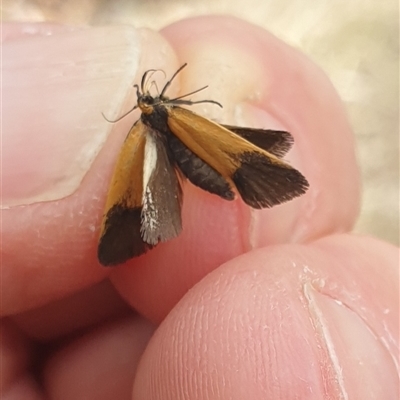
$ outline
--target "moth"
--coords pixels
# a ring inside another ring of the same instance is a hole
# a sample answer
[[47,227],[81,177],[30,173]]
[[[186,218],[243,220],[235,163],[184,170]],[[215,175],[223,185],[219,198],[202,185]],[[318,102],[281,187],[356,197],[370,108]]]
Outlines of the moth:
[[217,102],[212,100],[192,101],[185,98],[206,88],[202,88],[182,96],[170,99],[165,94],[173,81],[187,64],[183,64],[173,75],[156,97],[151,96],[149,88],[155,83],[149,81],[156,70],[149,70],[144,73],[140,86],[134,85],[137,95],[137,103],[131,111],[137,108],[141,109],[141,116],[129,131],[116,163],[106,202],[98,246],[98,260],[104,266],[116,265],[146,252],[161,242],[167,241],[178,236],[182,229],[181,209],[183,197],[182,184],[186,180],[206,191],[227,200],[233,200],[239,195],[246,204],[255,209],[267,208],[290,200],[305,193],[309,185],[304,176],[282,159],[293,144],[293,137],[286,131],[257,129],[218,124],[182,107],[202,103],[211,103],[223,107]]

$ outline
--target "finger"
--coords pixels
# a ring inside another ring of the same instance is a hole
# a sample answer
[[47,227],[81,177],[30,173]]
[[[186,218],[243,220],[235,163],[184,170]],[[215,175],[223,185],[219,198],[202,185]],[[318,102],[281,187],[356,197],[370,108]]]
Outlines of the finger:
[[30,347],[27,340],[19,330],[15,327],[13,323],[7,320],[2,320],[0,328],[0,338],[1,336],[0,350],[1,373],[0,380],[0,393],[6,393],[13,388],[18,380],[25,372],[29,365],[30,357]]
[[[9,313],[24,310],[60,297],[100,280],[106,272],[98,267],[94,257],[97,240],[97,230],[102,212],[102,204],[116,155],[128,128],[123,126],[124,120],[107,142],[107,149],[100,153],[80,184],[79,189],[71,196],[44,204],[32,204],[23,208],[15,207],[3,212],[3,264],[9,290],[4,302],[3,313]],[[224,261],[246,251],[254,245],[263,244],[258,238],[263,236],[258,231],[256,220],[240,202],[228,203],[213,198],[187,185],[185,196],[184,219],[184,234],[175,241],[162,245],[152,253],[130,263],[138,268],[129,278],[116,274],[116,282],[131,304],[155,320],[162,318],[184,292],[209,271]],[[271,223],[271,236],[288,237],[286,233],[294,227],[290,224],[282,224],[283,228]],[[68,183],[76,182],[75,174],[66,174]],[[201,262],[204,251],[208,253],[207,264]],[[17,189],[7,201],[16,201]],[[35,158],[43,159],[45,155],[34,152]],[[55,174],[50,181],[60,180],[59,174]],[[312,208],[318,208],[318,204],[312,201]],[[82,145],[79,131],[78,148]],[[55,197],[63,195],[57,189]],[[89,143],[88,148],[96,147],[94,143]],[[70,186],[61,184],[65,195],[65,188]],[[23,245],[25,252],[19,251]],[[9,181],[19,182],[18,178]],[[44,269],[48,264],[53,267]],[[131,286],[132,282],[140,287]],[[51,184],[51,188],[60,188]],[[184,265],[191,265],[190,270]],[[295,216],[298,209],[294,208]],[[93,132],[89,130],[91,138]]]
[[[329,233],[351,229],[358,212],[360,185],[355,157],[354,138],[342,103],[326,75],[301,53],[283,43],[267,31],[235,18],[215,17],[200,17],[179,22],[165,29],[163,33],[173,45],[180,60],[190,60],[192,67],[187,69],[182,90],[187,91],[197,85],[208,85],[207,97],[221,101],[224,106],[223,110],[208,105],[207,110],[211,116],[230,124],[242,125],[250,124],[260,127],[269,127],[288,130],[294,137],[295,143],[289,159],[307,178],[310,183],[310,188],[306,195],[272,210],[256,211],[252,213],[252,224],[247,247],[257,247],[267,244],[291,241],[304,241]],[[347,198],[338,206],[337,198]]]
[[133,394],[134,399],[221,399],[293,399],[294,393],[299,398],[315,399],[328,398],[374,398],[387,399],[396,398],[399,389],[396,363],[399,345],[398,263],[399,249],[370,238],[341,235],[322,239],[310,245],[278,245],[248,253],[229,262],[211,273],[188,292],[161,324],[148,346],[138,369]]
[[58,339],[63,338],[68,335],[72,335],[110,320],[118,319],[127,315],[132,315],[132,309],[123,301],[109,281],[106,280],[97,284],[74,293],[68,296],[44,305],[40,307],[17,314],[11,317],[12,321],[24,332],[27,337],[36,341],[47,342]]
[[111,279],[130,304],[154,321],[160,321],[189,288],[209,272],[224,262],[253,248],[273,243],[303,241],[331,232],[350,229],[357,213],[359,197],[359,183],[352,134],[342,105],[327,78],[311,61],[264,30],[237,19],[218,17],[204,17],[179,22],[165,29],[163,33],[173,45],[181,61],[189,62],[182,74],[182,94],[208,84],[210,88],[200,97],[219,101],[225,106],[222,110],[212,105],[198,105],[203,114],[227,123],[289,130],[295,137],[295,146],[288,159],[310,180],[310,188],[307,194],[286,204],[268,210],[252,211],[241,201],[227,202],[189,185],[185,186],[183,213],[183,232],[179,238],[160,246],[144,257],[137,260],[133,269],[130,263],[113,271]]
[[132,121],[134,114],[116,126],[106,122],[101,113],[113,118],[128,108],[135,102],[132,83],[140,78],[144,69],[166,66],[175,62],[174,55],[164,39],[147,31],[138,32],[131,28],[117,27],[81,29],[45,27],[30,24],[26,30],[24,24],[19,25],[19,37],[16,32],[16,24],[2,26],[3,31],[11,30],[12,34],[3,44],[3,97],[4,101],[2,139],[2,206],[9,209],[2,210],[2,285],[8,289],[3,292],[1,313],[7,315],[33,308],[98,282],[108,274],[108,270],[99,267],[96,257],[98,231],[109,181],[116,156]]
[[149,323],[142,320],[129,318],[89,333],[53,355],[46,365],[44,373],[44,383],[50,398],[79,399],[83,398],[105,400],[130,398],[137,365],[145,346],[153,331]]
[[2,400],[18,400],[22,399],[27,400],[42,400],[46,399],[46,397],[39,385],[30,375],[26,374],[26,375],[21,376],[14,382],[10,388],[2,393]]

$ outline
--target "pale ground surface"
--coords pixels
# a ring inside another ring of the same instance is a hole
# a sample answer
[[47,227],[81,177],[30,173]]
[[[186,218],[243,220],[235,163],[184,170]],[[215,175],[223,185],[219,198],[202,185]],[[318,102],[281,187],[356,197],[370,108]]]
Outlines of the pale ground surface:
[[395,244],[399,243],[399,8],[397,0],[321,0],[317,3],[313,0],[173,0],[169,1],[109,0],[2,0],[2,20],[27,21],[52,21],[74,24],[92,24],[97,25],[113,23],[131,24],[137,27],[147,27],[157,30],[171,23],[187,17],[211,14],[223,14],[236,16],[267,29],[283,40],[300,49],[324,69],[337,89],[345,103],[357,138],[357,151],[363,179],[363,198],[360,217],[356,226],[356,232],[372,234]]

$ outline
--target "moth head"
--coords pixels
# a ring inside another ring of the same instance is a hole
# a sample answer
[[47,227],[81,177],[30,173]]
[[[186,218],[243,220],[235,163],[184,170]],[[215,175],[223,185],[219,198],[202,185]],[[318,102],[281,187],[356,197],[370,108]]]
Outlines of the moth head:
[[[194,104],[207,103],[215,104],[222,108],[221,104],[213,100],[203,100],[197,101],[187,100],[184,98],[197,93],[207,88],[206,86],[191,92],[171,99],[164,95],[177,75],[188,65],[185,63],[176,71],[160,92],[155,81],[151,79],[154,74],[159,71],[165,75],[165,72],[161,70],[153,69],[148,70],[143,74],[140,86],[136,84],[134,86],[137,96],[137,103],[135,106],[118,118],[114,120],[109,119],[102,113],[103,117],[109,122],[114,123],[119,121],[138,108],[145,114],[150,114],[154,111],[154,107],[161,105],[173,105],[177,106],[182,105],[186,105],[190,106]],[[150,89],[154,86],[157,91],[157,96],[151,96]]]
[[140,108],[141,112],[145,114],[149,114],[153,112],[154,106],[157,102],[155,98],[153,97],[148,93],[142,94],[139,90],[138,86],[136,84],[135,86],[137,90],[137,103],[136,107]]

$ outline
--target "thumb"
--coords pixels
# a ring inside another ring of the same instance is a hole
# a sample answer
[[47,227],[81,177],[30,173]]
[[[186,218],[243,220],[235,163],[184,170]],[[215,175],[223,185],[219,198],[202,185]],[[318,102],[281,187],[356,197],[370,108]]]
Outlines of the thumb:
[[398,354],[398,248],[373,239],[342,235],[322,239],[308,246],[294,245],[273,246],[249,253],[227,263],[207,276],[186,295],[163,322],[149,344],[138,370],[134,390],[135,399],[247,399],[320,399],[324,398],[375,399],[394,399],[398,393],[398,374],[394,360]]

